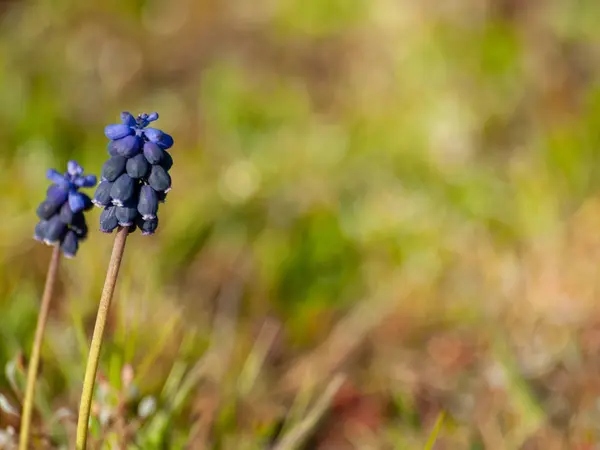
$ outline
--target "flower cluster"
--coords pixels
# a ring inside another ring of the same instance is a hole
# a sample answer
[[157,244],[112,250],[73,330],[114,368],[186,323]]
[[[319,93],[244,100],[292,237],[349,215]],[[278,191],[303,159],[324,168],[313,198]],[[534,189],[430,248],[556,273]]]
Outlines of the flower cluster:
[[53,184],[48,188],[46,199],[37,207],[37,214],[41,221],[35,226],[34,238],[39,241],[43,241],[49,245],[60,245],[65,257],[74,257],[78,250],[79,242],[87,237],[88,229],[83,212],[92,208],[92,200],[85,194],[78,191],[82,187],[88,188],[96,186],[96,175],[83,176],[83,169],[76,161],[69,161],[66,173],[62,174],[53,169],[48,170],[47,177]]
[[173,160],[167,151],[173,144],[173,138],[160,130],[147,126],[158,119],[158,113],[142,114],[135,118],[128,112],[122,112],[121,117],[122,124],[108,125],[105,129],[105,135],[109,138],[108,151],[110,157],[102,167],[101,179],[94,196],[93,203],[104,209],[100,218],[100,230],[109,233],[119,226],[135,228],[139,227],[144,235],[153,234],[158,226],[157,210],[159,202],[164,202],[167,193],[171,187],[171,178],[168,172],[172,166]]

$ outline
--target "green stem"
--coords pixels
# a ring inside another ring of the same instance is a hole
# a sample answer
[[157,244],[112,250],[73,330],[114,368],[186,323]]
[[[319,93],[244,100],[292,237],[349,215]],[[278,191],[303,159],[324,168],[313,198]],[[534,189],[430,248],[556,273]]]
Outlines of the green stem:
[[76,441],[76,450],[86,450],[89,420],[96,375],[99,361],[104,331],[112,298],[117,280],[119,270],[123,255],[128,234],[128,227],[120,227],[116,236],[111,257],[100,302],[90,348],[84,380],[78,419]]
[[27,450],[29,438],[34,401],[36,380],[39,368],[40,357],[44,334],[49,315],[50,305],[56,283],[60,258],[60,249],[57,245],[53,251],[48,270],[37,323],[33,345],[28,366],[26,386],[23,408],[21,418],[19,446],[19,450]]

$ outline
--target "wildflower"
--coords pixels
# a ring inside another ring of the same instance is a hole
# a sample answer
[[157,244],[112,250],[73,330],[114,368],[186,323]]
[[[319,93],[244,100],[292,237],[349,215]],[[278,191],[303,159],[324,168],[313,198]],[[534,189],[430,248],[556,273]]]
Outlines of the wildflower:
[[96,176],[83,174],[83,169],[76,161],[68,161],[67,172],[62,174],[53,169],[48,170],[47,178],[54,183],[48,188],[45,200],[37,207],[37,214],[40,219],[34,230],[34,238],[49,245],[59,245],[66,257],[74,257],[77,253],[79,241],[85,239],[88,231],[83,212],[92,208],[92,201],[89,196],[79,191],[80,188],[87,188],[95,186],[97,181]]
[[117,228],[118,224],[118,220],[116,217],[116,207],[111,205],[106,207],[103,211],[100,216],[100,230],[106,233],[110,233]]
[[120,226],[131,226],[134,222],[137,217],[138,213],[136,205],[127,206],[129,205],[122,206],[117,206],[115,213],[117,219]]
[[96,190],[94,197],[92,201],[95,205],[101,207],[105,207],[111,204],[112,200],[110,194],[113,183],[106,180],[100,182]]
[[127,160],[126,167],[126,172],[130,177],[135,179],[142,178],[147,175],[150,169],[150,165],[149,163],[143,154],[140,153],[135,156]]
[[[158,113],[141,114],[136,117],[124,111],[121,115],[121,123],[109,125],[105,128],[105,135],[110,141],[107,147],[110,157],[102,168],[101,181],[96,190],[93,201],[98,206],[104,208],[100,218],[100,231],[111,233],[118,226],[130,226],[130,232],[139,227],[143,235],[154,234],[158,224],[157,213],[159,204],[165,201],[167,192],[171,189],[171,178],[168,172],[173,164],[173,159],[166,150],[172,147],[174,140],[168,133],[148,126],[159,118]],[[51,210],[52,204],[44,207]]]
[[[105,134],[110,141],[107,147],[110,158],[104,165],[102,172],[102,182],[96,190],[93,202],[98,206],[104,208],[100,216],[100,230],[109,233],[120,226],[116,236],[103,292],[98,310],[95,329],[89,354],[80,404],[76,438],[76,448],[86,449],[88,430],[94,388],[103,335],[102,331],[106,324],[113,293],[125,247],[127,235],[140,228],[143,235],[153,234],[158,226],[158,203],[165,200],[167,191],[171,188],[171,178],[168,173],[173,161],[165,150],[173,146],[173,138],[162,131],[147,126],[158,119],[157,113],[139,115],[136,119],[129,112],[122,112],[121,117],[121,124],[108,125],[105,129]],[[44,223],[39,227],[44,233],[51,223]],[[73,236],[71,234],[65,246],[72,245]]]
[[137,209],[141,215],[143,220],[151,219],[155,218],[158,208],[158,199],[157,192],[149,185],[145,185],[141,187]]
[[160,164],[165,157],[165,151],[161,147],[156,144],[149,141],[144,144],[143,153],[145,157],[150,164]]
[[118,177],[124,173],[126,168],[127,158],[117,155],[118,156],[113,156],[108,160],[104,164],[101,171],[101,180],[104,181],[114,182]]
[[151,219],[145,220],[139,216],[138,216],[136,225],[139,227],[142,232],[142,235],[151,235],[155,232],[158,225],[158,217]]
[[155,191],[160,192],[162,191],[167,192],[170,190],[171,182],[171,178],[166,170],[162,166],[158,165],[153,165],[150,174],[148,178],[148,183]]
[[79,244],[79,239],[76,233],[72,230],[68,230],[65,235],[64,239],[62,241],[61,245],[61,249],[66,256],[74,257],[77,252]]
[[112,199],[112,203],[117,206],[122,206],[129,201],[132,200],[136,193],[136,184],[132,178],[127,174],[124,173],[117,178],[113,184],[111,188],[110,194]]

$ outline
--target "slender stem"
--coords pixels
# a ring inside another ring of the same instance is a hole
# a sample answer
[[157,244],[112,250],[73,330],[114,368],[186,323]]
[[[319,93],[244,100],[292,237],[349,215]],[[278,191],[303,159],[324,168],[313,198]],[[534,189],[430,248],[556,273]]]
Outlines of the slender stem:
[[27,450],[35,395],[35,387],[39,366],[42,343],[50,309],[50,305],[53,295],[58,273],[60,258],[60,249],[57,245],[53,251],[48,270],[37,323],[33,345],[28,366],[26,386],[24,401],[21,419],[19,447],[20,450]]
[[111,257],[100,302],[90,348],[84,380],[78,419],[76,441],[76,450],[86,450],[89,420],[96,375],[99,361],[103,336],[109,310],[115,287],[128,233],[128,227],[120,227],[116,236]]

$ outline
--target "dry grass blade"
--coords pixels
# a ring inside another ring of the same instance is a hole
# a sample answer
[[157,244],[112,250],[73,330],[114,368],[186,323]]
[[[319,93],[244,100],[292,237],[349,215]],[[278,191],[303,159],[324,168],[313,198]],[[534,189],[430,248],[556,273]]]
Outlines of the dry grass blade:
[[306,439],[310,437],[310,434],[323,416],[346,379],[346,376],[342,374],[337,374],[326,388],[323,394],[315,405],[302,421],[296,425],[287,433],[283,436],[279,443],[274,446],[272,450],[291,450],[299,448]]
[[205,357],[209,361],[213,376],[218,379],[226,372],[231,354],[235,345],[239,307],[244,288],[245,276],[241,275],[224,287],[218,299],[218,310],[214,321],[211,339],[211,345]]
[[358,347],[364,340],[369,332],[375,328],[393,309],[397,304],[397,287],[394,283],[386,288],[382,288],[374,297],[363,300],[338,323],[326,341],[311,354],[297,362],[284,377],[281,387],[284,392],[296,392],[302,384],[318,382],[314,375],[318,374],[319,379],[325,378],[337,370],[340,366]]
[[201,360],[195,365],[182,382],[173,403],[176,407],[182,403],[192,389],[196,386],[203,376],[212,377],[218,381],[226,373],[231,355],[235,344],[238,313],[247,273],[246,267],[242,267],[238,277],[224,288],[218,300],[219,307],[214,321],[211,339],[211,346]]
[[273,321],[268,320],[262,327],[251,352],[247,359],[245,364],[239,377],[238,386],[238,392],[243,397],[249,394],[252,390],[263,366],[268,353],[272,346],[280,329],[279,325]]
[[445,413],[442,411],[438,416],[435,423],[432,431],[425,446],[424,450],[433,450],[436,441],[440,431],[442,428],[445,418]]

